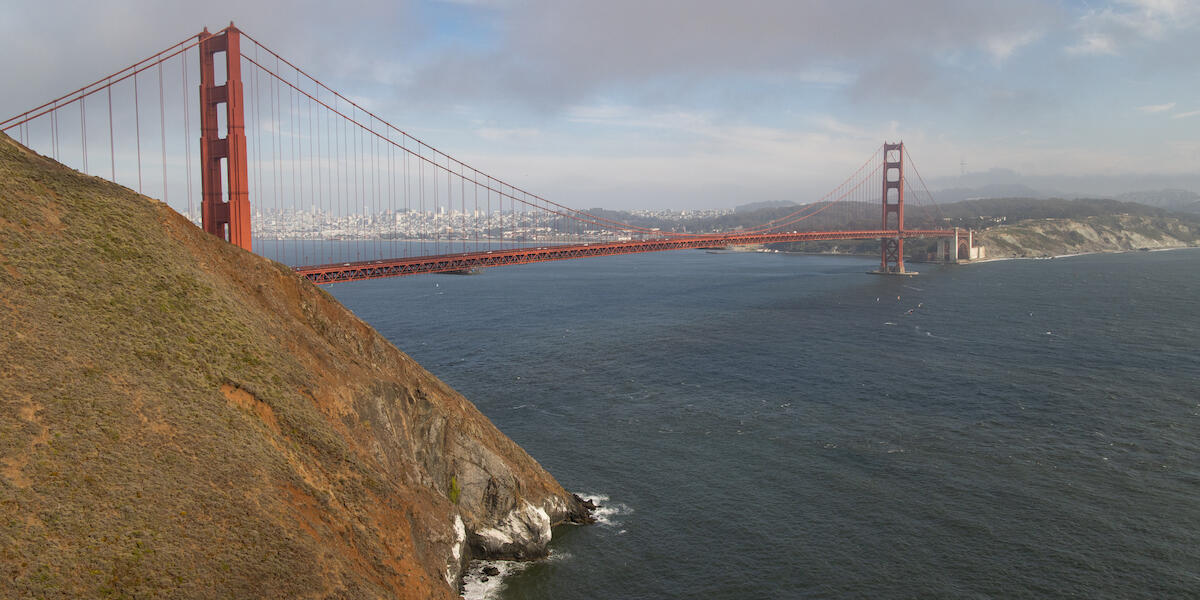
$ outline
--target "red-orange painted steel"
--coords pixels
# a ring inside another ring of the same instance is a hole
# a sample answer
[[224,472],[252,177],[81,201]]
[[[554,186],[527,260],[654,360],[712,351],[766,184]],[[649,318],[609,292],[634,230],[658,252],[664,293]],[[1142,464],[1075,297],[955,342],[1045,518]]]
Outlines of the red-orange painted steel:
[[[251,218],[248,189],[248,174],[241,74],[240,32],[232,24],[217,34],[211,34],[205,29],[200,35],[200,68],[201,148],[202,222],[204,230],[247,250],[251,250]],[[221,52],[225,54],[226,83],[216,86],[214,55]],[[217,108],[219,104],[225,104],[226,122],[226,136],[220,137]],[[226,160],[226,178],[222,182],[221,159]],[[228,200],[224,197],[227,184]]]
[[[885,143],[883,149],[884,157],[882,200],[882,216],[881,229],[890,231],[889,216],[896,213],[896,225],[891,235],[881,239],[881,263],[880,272],[905,273],[903,258],[904,222],[904,191],[905,185],[903,163],[903,142],[894,144]],[[889,190],[897,190],[895,202],[890,202]],[[893,181],[890,176],[894,170],[896,177]],[[888,155],[893,152],[894,160]]]
[[[362,280],[426,273],[458,271],[481,268],[588,257],[736,245],[807,241],[862,239],[875,239],[895,236],[897,232],[888,230],[868,230],[862,231],[811,232],[763,234],[697,236],[690,238],[665,238],[635,241],[534,247],[431,256],[298,267],[296,271],[317,284]],[[904,237],[954,237],[954,230],[910,230],[903,233]]]

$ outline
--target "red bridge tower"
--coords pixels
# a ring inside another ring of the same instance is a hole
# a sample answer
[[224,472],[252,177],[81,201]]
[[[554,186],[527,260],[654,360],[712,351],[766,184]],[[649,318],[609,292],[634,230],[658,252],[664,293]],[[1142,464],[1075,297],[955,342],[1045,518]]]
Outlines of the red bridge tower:
[[896,232],[895,237],[886,237],[881,240],[881,261],[880,274],[906,274],[903,258],[904,226],[904,195],[903,142],[892,144],[884,142],[884,160],[882,198],[882,217],[881,230],[890,230],[894,227],[889,223],[891,214],[896,215],[894,228]]
[[[201,137],[202,225],[204,230],[247,250],[251,250],[251,220],[248,190],[247,145],[244,128],[243,95],[241,75],[240,32],[231,23],[228,28],[216,34],[210,34],[206,27],[200,35],[200,57],[201,79],[200,91]],[[220,86],[215,83],[215,55],[224,51],[226,82]],[[226,136],[219,138],[218,107],[221,103],[225,105]],[[222,181],[222,159],[225,159],[225,182]],[[227,183],[227,197],[224,187]]]

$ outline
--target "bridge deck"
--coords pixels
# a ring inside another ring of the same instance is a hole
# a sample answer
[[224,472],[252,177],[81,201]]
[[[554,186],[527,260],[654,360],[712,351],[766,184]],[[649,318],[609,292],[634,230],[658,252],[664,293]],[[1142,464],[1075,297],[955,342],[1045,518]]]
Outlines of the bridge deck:
[[[663,238],[634,241],[554,245],[394,259],[379,260],[296,267],[296,271],[317,284],[352,281],[428,273],[463,271],[480,268],[589,257],[723,246],[808,241],[875,239],[896,237],[898,232],[893,230],[864,230],[859,231],[807,232],[760,234],[733,234]],[[903,238],[923,237],[949,237],[955,235],[955,230],[906,230],[900,233]]]

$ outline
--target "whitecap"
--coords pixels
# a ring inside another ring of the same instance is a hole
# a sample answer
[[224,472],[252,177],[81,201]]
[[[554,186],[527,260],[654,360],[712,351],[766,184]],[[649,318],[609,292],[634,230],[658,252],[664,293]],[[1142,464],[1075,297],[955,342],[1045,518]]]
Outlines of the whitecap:
[[598,525],[613,527],[622,523],[614,518],[617,517],[630,514],[634,512],[632,508],[623,503],[610,501],[609,495],[598,493],[577,493],[577,495],[585,500],[589,500],[594,503],[597,507],[592,514]]
[[[462,599],[467,600],[492,600],[500,597],[500,593],[503,589],[503,580],[507,577],[520,572],[529,567],[533,563],[527,562],[496,560],[471,560],[463,577]],[[499,571],[498,575],[489,576],[484,574],[483,569],[490,566],[495,568]]]

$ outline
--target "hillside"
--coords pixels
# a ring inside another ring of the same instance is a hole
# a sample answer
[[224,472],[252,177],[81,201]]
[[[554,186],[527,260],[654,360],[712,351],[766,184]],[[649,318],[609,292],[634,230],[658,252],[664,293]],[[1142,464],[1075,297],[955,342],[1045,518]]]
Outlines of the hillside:
[[1009,225],[994,227],[975,233],[976,244],[986,245],[988,258],[1052,256],[1092,252],[1112,252],[1145,249],[1158,249],[1200,245],[1200,228],[1193,222],[1177,218],[1127,214],[1084,217],[1073,219],[1049,219],[1025,220]]
[[[1195,220],[1196,216],[1175,214],[1165,209],[1132,202],[1101,198],[1085,198],[1068,200],[1055,198],[1049,199],[1019,198],[990,198],[939,205],[935,215],[943,218],[941,222],[945,224],[976,228],[994,223],[996,219],[1003,218],[1008,224],[1030,219],[1082,219],[1099,216],[1133,215],[1151,217],[1171,217]],[[913,224],[936,225],[936,221],[922,223],[919,218]]]
[[329,296],[281,266],[206,235],[166,206],[103,180],[77,174],[0,136],[0,482],[0,598],[453,598],[467,554],[529,558],[545,553],[552,523],[587,520],[587,509],[460,395],[438,380]]
[[1176,212],[1200,214],[1200,195],[1187,190],[1171,189],[1134,192],[1118,195],[1116,199],[1127,202],[1132,202],[1162,208]]

